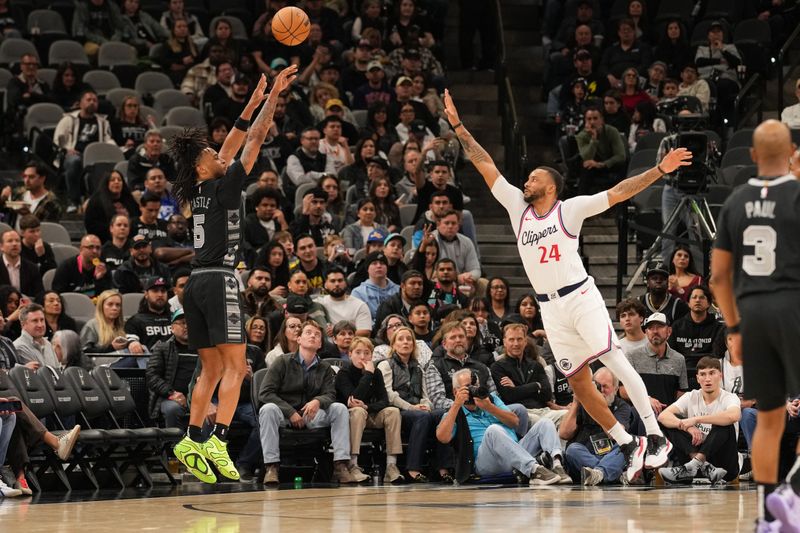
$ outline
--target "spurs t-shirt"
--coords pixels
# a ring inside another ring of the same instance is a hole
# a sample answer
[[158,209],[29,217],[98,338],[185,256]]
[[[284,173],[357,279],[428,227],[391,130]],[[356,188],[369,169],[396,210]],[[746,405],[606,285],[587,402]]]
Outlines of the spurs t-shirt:
[[[719,396],[712,402],[707,404],[704,399],[702,390],[693,390],[683,395],[672,405],[677,408],[677,413],[680,417],[687,418],[716,414],[724,411],[732,407],[740,408],[740,401],[737,395],[720,388]],[[696,424],[696,427],[706,435],[710,433],[712,425],[706,423]]]
[[75,150],[80,153],[82,153],[88,144],[99,141],[99,129],[97,117],[92,117],[87,119],[83,118],[79,118],[79,122],[78,135],[75,146]]

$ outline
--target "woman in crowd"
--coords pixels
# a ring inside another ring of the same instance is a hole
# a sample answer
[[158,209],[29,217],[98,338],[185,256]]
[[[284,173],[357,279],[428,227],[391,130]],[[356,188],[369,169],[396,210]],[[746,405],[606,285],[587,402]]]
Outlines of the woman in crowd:
[[266,361],[267,367],[271,366],[274,361],[283,354],[289,354],[297,352],[299,346],[298,341],[301,330],[302,320],[293,316],[287,316],[283,321],[276,337],[274,348],[266,355]]
[[360,198],[366,192],[368,185],[367,165],[372,158],[376,156],[376,145],[374,140],[370,138],[361,138],[356,144],[354,151],[354,163],[341,169],[339,173],[339,178],[356,187],[357,194]]
[[630,0],[627,7],[627,15],[634,23],[636,39],[641,41],[650,42],[652,36],[650,23],[647,12],[646,5],[644,0]]
[[374,28],[383,36],[385,36],[386,28],[386,22],[381,13],[382,9],[381,0],[365,0],[361,5],[360,15],[355,18],[351,30],[351,37],[354,42],[358,42],[362,37],[363,31],[368,28]]
[[430,232],[424,232],[423,236],[412,260],[412,268],[419,271],[424,274],[426,280],[435,280],[435,263],[439,260],[440,252],[438,242],[434,235]]
[[148,130],[158,128],[152,115],[148,116],[146,121],[140,114],[140,102],[138,96],[130,95],[124,97],[121,103],[116,117],[111,120],[111,129],[114,140],[118,146],[122,149],[127,159],[133,155],[136,147],[144,141],[145,134]]
[[[341,320],[334,325],[329,327],[328,334],[333,339],[333,343],[324,342],[323,347],[320,353],[320,358],[334,358],[349,361],[353,341],[356,337],[355,332],[355,326],[353,322],[345,320]],[[371,360],[372,355],[372,351],[370,348],[369,356]]]
[[331,266],[341,268],[347,275],[355,270],[355,265],[353,261],[353,256],[357,250],[355,249],[348,249],[345,245],[344,241],[340,235],[331,234],[326,236],[324,246],[325,252],[325,256]]
[[46,328],[45,337],[52,341],[55,332],[64,330],[67,331],[77,332],[78,330],[75,320],[64,312],[63,303],[60,294],[54,291],[46,291],[43,296],[42,305],[44,309]]
[[270,272],[272,277],[271,294],[279,288],[283,288],[283,290],[277,292],[277,296],[286,297],[286,288],[289,278],[289,268],[288,255],[282,244],[276,240],[272,240],[264,246],[258,255],[255,261],[255,265],[265,267]]
[[400,140],[394,127],[389,121],[388,108],[384,102],[375,102],[368,107],[366,126],[361,130],[362,137],[372,139],[375,144],[377,151],[385,153],[390,153],[394,145],[399,143]]
[[510,286],[505,278],[496,276],[489,280],[488,287],[487,309],[489,313],[489,320],[499,325],[501,324],[503,320],[510,312]]
[[667,66],[668,77],[678,79],[683,67],[694,62],[694,55],[690,46],[683,22],[679,19],[671,19],[667,24],[659,42],[654,51],[654,59],[664,62]]
[[390,233],[398,232],[402,229],[400,217],[400,212],[391,182],[388,178],[376,178],[370,183],[369,192],[369,198],[373,203],[376,212],[375,219],[378,224],[387,228]]
[[343,225],[346,215],[347,207],[341,194],[340,183],[339,178],[332,174],[326,174],[319,180],[319,185],[328,195],[328,201],[326,211],[331,214],[333,218],[332,223],[335,227],[339,228]]
[[232,126],[232,125],[228,119],[222,116],[213,118],[209,124],[209,145],[216,150],[219,150],[222,146]]
[[208,40],[205,36],[202,28],[197,17],[185,10],[185,4],[184,0],[170,0],[168,10],[163,13],[159,23],[167,32],[171,32],[177,20],[185,20],[188,25],[188,32],[197,47],[202,47]]
[[358,250],[365,247],[368,235],[377,229],[388,233],[387,228],[375,223],[375,204],[368,198],[360,199],[357,205],[357,221],[345,227],[342,232],[342,236],[346,247]]
[[[375,338],[378,344],[374,347],[373,354],[373,361],[377,364],[390,356],[391,349],[390,340],[398,328],[403,327],[407,328],[413,332],[407,319],[398,314],[390,314],[383,320]],[[432,356],[431,348],[423,341],[415,338],[417,359],[423,367],[429,362]]]
[[670,259],[669,293],[674,296],[687,302],[691,293],[691,288],[704,283],[703,277],[699,274],[694,262],[693,256],[689,246],[682,244],[677,244]]
[[[132,354],[145,354],[145,349],[139,341],[128,339],[124,327],[124,319],[122,311],[122,295],[116,290],[105,290],[97,298],[95,316],[86,323],[81,331],[80,336],[84,352],[88,354],[93,353],[105,353],[120,352],[127,349]],[[128,368],[137,366],[136,361],[131,358],[125,358],[115,362],[115,366]],[[112,360],[98,361],[95,364],[104,364]]]
[[74,367],[82,368],[88,371],[92,370],[95,366],[94,361],[85,355],[82,348],[80,336],[75,331],[64,329],[55,332],[52,339],[52,343],[54,351],[63,369]]
[[5,320],[5,324],[2,334],[12,340],[16,340],[20,335],[22,330],[19,318],[21,307],[30,303],[28,299],[23,297],[19,290],[10,285],[0,286],[0,309]]
[[197,47],[189,35],[189,27],[186,19],[177,19],[173,25],[170,36],[162,50],[160,61],[162,67],[173,82],[176,87],[180,85],[187,72],[192,66],[198,62],[199,56]]
[[485,348],[491,353],[497,350],[502,344],[503,335],[499,324],[489,320],[489,306],[486,299],[474,296],[470,301],[467,307],[475,316],[478,327],[479,334],[483,341]]
[[138,55],[142,57],[147,57],[151,48],[158,43],[165,41],[168,37],[168,33],[166,29],[159,24],[150,14],[140,9],[140,0],[125,0],[122,4],[122,19],[123,23],[122,34],[122,40],[136,48]]
[[59,65],[53,82],[52,93],[53,102],[59,105],[66,111],[74,111],[78,106],[81,94],[91,87],[80,80],[80,73],[74,64],[70,62],[64,62]]
[[650,95],[641,88],[638,71],[634,68],[630,67],[623,72],[621,97],[624,111],[629,115],[633,114],[638,103],[645,101],[651,101]]
[[263,360],[266,354],[269,350],[271,343],[269,328],[267,321],[263,316],[253,316],[246,322],[245,329],[246,335],[247,333],[248,344],[258,348],[262,354],[261,356]]
[[417,11],[417,4],[416,0],[402,0],[395,4],[396,8],[393,16],[388,26],[389,32],[388,44],[390,48],[394,49],[405,45],[408,41],[408,35],[412,26],[417,26],[420,30],[419,46],[427,48],[432,48],[435,44],[434,37],[428,29],[427,21]]
[[140,214],[140,209],[121,173],[113,169],[101,182],[98,188],[89,199],[84,211],[84,222],[87,233],[96,235],[103,242],[108,241],[111,237],[109,230],[109,222],[115,214],[124,214],[131,220],[137,220]]
[[631,125],[628,136],[628,143],[631,153],[635,150],[638,140],[643,136],[649,133],[656,132],[666,132],[666,125],[663,119],[657,117],[657,109],[655,105],[652,101],[642,101],[635,105],[635,110],[631,119]]
[[546,336],[540,313],[540,307],[535,295],[532,291],[518,298],[518,300],[514,311],[521,316],[528,327],[528,336],[538,339],[545,338]]
[[234,65],[238,64],[241,55],[243,51],[242,46],[233,36],[233,29],[231,21],[226,18],[218,18],[215,23],[212,29],[212,35],[205,45],[201,55],[203,57],[207,57],[210,46],[215,44],[223,47],[225,51],[225,59]]

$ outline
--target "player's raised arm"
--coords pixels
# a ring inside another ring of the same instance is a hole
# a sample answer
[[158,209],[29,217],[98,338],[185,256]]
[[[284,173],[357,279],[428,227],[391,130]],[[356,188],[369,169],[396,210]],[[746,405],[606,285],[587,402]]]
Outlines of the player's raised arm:
[[[229,165],[241,147],[247,136],[247,129],[233,126],[228,134],[222,146],[219,151],[219,158]],[[263,100],[265,91],[267,84],[266,77],[262,74],[257,85],[248,102],[239,117],[246,124],[248,124],[253,114]]]
[[[275,78],[273,86],[265,103],[255,120],[247,132],[247,140],[241,158],[241,162],[248,175],[254,165],[273,120],[274,113],[280,93],[287,89],[296,77],[297,65],[292,65],[282,70]],[[263,85],[259,81],[259,86],[254,93],[248,105],[255,102],[254,110],[264,99],[264,90],[266,86],[266,80]]]
[[631,198],[643,190],[666,174],[671,174],[681,167],[691,165],[692,153],[685,148],[678,148],[672,150],[654,167],[641,174],[625,179],[613,187],[607,190],[609,206],[622,202]]
[[467,156],[482,176],[490,189],[492,188],[496,179],[501,175],[494,162],[486,150],[476,142],[472,135],[467,130],[459,118],[456,108],[448,90],[446,88],[444,98],[445,114],[451,126],[454,130]]

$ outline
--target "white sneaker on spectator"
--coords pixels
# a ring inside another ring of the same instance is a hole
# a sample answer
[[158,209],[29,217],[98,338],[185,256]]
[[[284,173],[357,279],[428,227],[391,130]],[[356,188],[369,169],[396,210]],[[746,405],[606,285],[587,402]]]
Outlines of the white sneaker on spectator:
[[720,482],[724,477],[728,473],[726,469],[716,467],[707,461],[703,466],[698,469],[698,474],[702,476],[707,478],[713,484]]
[[62,435],[58,439],[58,445],[57,456],[63,461],[67,461],[71,454],[75,444],[77,441],[80,433],[81,425],[76,425],[68,432]]
[[602,482],[604,478],[604,474],[602,470],[596,468],[586,467],[582,467],[582,477],[583,479],[582,484],[585,486],[594,486],[598,485]]
[[0,480],[0,493],[4,497],[12,498],[15,497],[19,497],[23,495],[23,492],[19,489],[15,489],[8,486],[4,481]]

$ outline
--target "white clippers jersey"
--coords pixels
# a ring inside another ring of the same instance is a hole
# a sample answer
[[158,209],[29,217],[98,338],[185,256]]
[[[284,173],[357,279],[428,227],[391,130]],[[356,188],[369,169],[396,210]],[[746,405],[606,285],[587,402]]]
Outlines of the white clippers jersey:
[[557,201],[550,211],[541,217],[536,215],[531,205],[525,202],[523,192],[510,184],[501,176],[496,181],[492,189],[493,196],[507,209],[517,240],[518,251],[527,275],[536,293],[547,295],[563,287],[580,282],[586,278],[587,274],[578,250],[578,235],[584,220],[609,209],[608,194],[604,191],[591,196],[581,196],[572,198],[563,202]]

